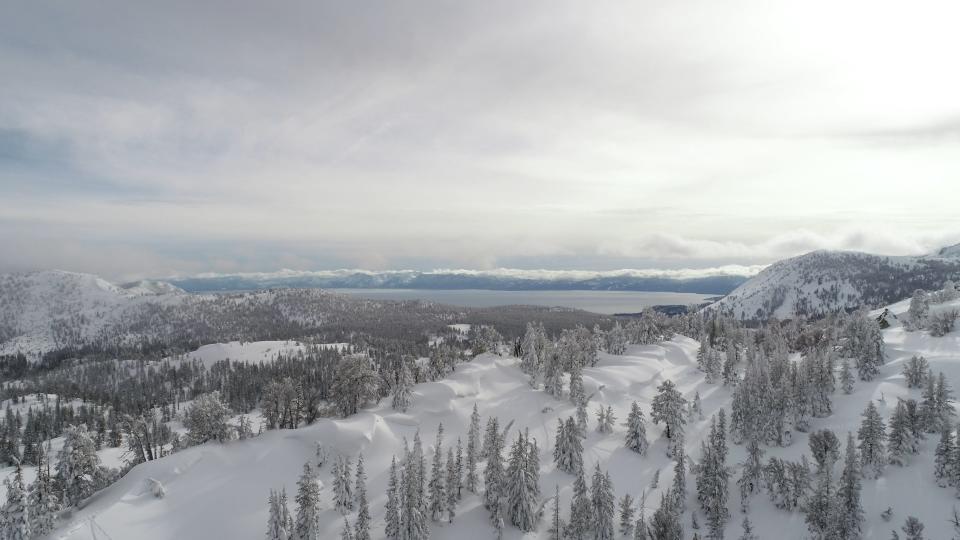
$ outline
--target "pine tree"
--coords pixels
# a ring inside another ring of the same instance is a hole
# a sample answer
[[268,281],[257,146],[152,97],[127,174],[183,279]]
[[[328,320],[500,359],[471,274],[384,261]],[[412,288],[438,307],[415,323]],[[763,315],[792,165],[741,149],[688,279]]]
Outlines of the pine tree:
[[654,424],[665,423],[665,435],[671,442],[667,453],[672,456],[674,452],[678,450],[675,443],[678,435],[682,434],[687,417],[683,413],[686,407],[686,401],[679,392],[672,381],[666,380],[658,386],[658,393],[652,402],[651,417]]
[[492,518],[496,520],[502,517],[503,494],[502,489],[504,482],[504,471],[502,451],[503,445],[502,437],[498,431],[498,422],[494,417],[493,429],[488,429],[485,439],[485,444],[489,447],[484,475],[485,489],[484,496],[485,506],[493,514]]
[[456,515],[460,480],[454,453],[452,448],[448,448],[446,468],[446,484],[445,489],[447,497],[446,506],[446,510],[448,522],[452,523]]
[[832,518],[833,491],[830,468],[826,468],[819,474],[819,478],[816,488],[806,502],[806,522],[811,536],[817,540],[827,540],[831,531]]
[[859,450],[861,455],[861,464],[863,468],[864,474],[874,478],[879,477],[887,461],[886,453],[884,445],[885,433],[885,426],[882,418],[872,400],[862,415],[863,420],[858,431]]
[[905,540],[924,540],[923,534],[924,526],[915,516],[908,516],[902,528],[905,535]]
[[358,513],[355,521],[354,540],[370,540],[370,535],[371,519],[366,488],[366,476],[364,466],[363,456],[361,453],[358,457],[356,473],[356,479],[354,492]]
[[401,490],[399,484],[396,460],[395,455],[391,460],[387,492],[386,491],[387,499],[385,510],[385,537],[392,540],[398,539],[400,532],[400,494]]
[[855,379],[852,373],[849,361],[848,359],[844,359],[841,364],[841,370],[840,377],[841,387],[844,394],[850,394],[853,392]]
[[634,516],[635,512],[633,506],[634,500],[628,492],[620,499],[619,506],[619,512],[620,534],[627,539],[633,536],[634,526]]
[[748,516],[744,516],[743,525],[742,523],[743,532],[739,539],[740,540],[759,540],[758,536],[753,533],[752,525],[750,521]]
[[595,540],[612,540],[614,536],[614,521],[616,506],[616,501],[611,480],[608,473],[604,475],[597,462],[591,484],[591,501],[594,536]]
[[635,400],[631,405],[630,412],[625,423],[626,429],[626,447],[635,452],[641,455],[645,455],[649,445],[646,435],[646,429],[644,416],[642,410]]
[[672,501],[675,501],[675,495],[668,491],[661,495],[661,500],[660,505],[652,517],[649,529],[649,536],[656,540],[682,540],[683,534],[683,530],[677,510]]
[[955,457],[957,451],[955,447],[954,439],[951,426],[947,423],[943,423],[942,426],[940,440],[935,451],[935,457],[934,476],[939,487],[946,487],[951,483],[952,461]]
[[861,482],[860,478],[861,470],[854,439],[852,433],[848,433],[844,464],[836,494],[836,518],[834,519],[835,531],[839,538],[846,539],[859,538],[864,518],[864,514],[860,499],[861,491]]
[[51,475],[49,461],[42,444],[37,444],[37,476],[34,482],[30,485],[28,494],[29,524],[31,533],[36,536],[41,536],[51,533],[55,527],[56,517],[61,508],[60,503],[56,495],[54,481]]
[[634,528],[633,540],[648,540],[648,529],[645,516],[646,491],[641,495],[640,504],[637,512],[638,518]]
[[392,409],[402,412],[406,412],[412,400],[412,389],[413,381],[409,369],[405,361],[401,361],[401,366],[398,374],[393,396],[392,405]]
[[586,438],[587,428],[587,418],[588,418],[586,405],[586,398],[577,405],[576,413],[575,413],[577,433],[582,438]]
[[419,430],[415,435],[412,449],[406,453],[401,484],[404,488],[404,493],[401,505],[401,528],[400,537],[406,540],[423,540],[429,538],[430,532],[428,525],[428,502],[425,489],[426,465]]
[[102,475],[100,468],[100,461],[96,451],[95,445],[87,430],[85,425],[66,427],[64,434],[64,444],[58,454],[58,459],[56,465],[56,481],[65,506],[73,506],[94,492]]
[[433,521],[439,521],[443,518],[447,508],[447,498],[442,446],[443,432],[443,425],[439,424],[431,467],[431,474],[428,487],[429,499],[429,513]]
[[944,374],[941,371],[938,375],[935,391],[935,405],[936,415],[935,422],[939,424],[952,422],[953,418],[956,414],[952,402],[952,393],[948,383]]
[[748,512],[751,496],[762,488],[764,474],[763,459],[763,450],[760,444],[755,439],[751,439],[747,445],[747,457],[742,465],[740,478],[738,481],[738,486],[740,490],[741,511],[745,513]]
[[578,472],[573,485],[573,496],[571,500],[571,504],[569,522],[566,528],[566,538],[573,540],[587,540],[588,536],[592,529],[592,507],[582,469]]
[[569,416],[566,422],[558,419],[558,425],[555,445],[554,448],[554,461],[558,469],[571,474],[575,474],[582,469],[582,442],[578,434],[574,418]]
[[553,498],[553,502],[551,516],[551,524],[548,530],[549,538],[551,540],[562,540],[565,536],[565,524],[561,518],[560,513],[560,507],[559,486],[555,485],[555,495]]
[[480,418],[476,404],[474,404],[473,411],[470,418],[466,452],[466,488],[473,493],[477,493],[478,485],[477,465],[478,461],[478,453],[481,447],[480,432]]
[[333,480],[334,506],[342,515],[352,511],[354,504],[354,499],[351,478],[352,477],[350,459],[343,456],[338,456],[332,471]]
[[294,539],[299,540],[320,540],[319,505],[320,493],[314,472],[308,461],[303,468],[303,472],[298,481],[298,491],[295,498],[297,505],[297,512],[294,531]]
[[269,509],[266,540],[287,540],[289,537],[289,532],[280,505],[279,494],[275,490],[271,489],[268,499]]
[[686,453],[682,450],[683,444],[682,433],[677,445],[682,449],[674,454],[674,466],[673,470],[674,474],[671,492],[676,499],[675,504],[679,512],[683,512],[686,508]]
[[697,485],[698,499],[707,517],[707,524],[709,532],[709,538],[722,538],[725,527],[730,515],[727,505],[728,495],[728,487],[730,471],[726,464],[726,458],[728,451],[725,438],[726,426],[724,410],[722,409],[712,420],[708,441],[704,441],[701,446],[702,454],[702,460],[698,470]]
[[535,472],[530,464],[531,453],[527,436],[522,434],[517,437],[511,448],[509,462],[504,479],[505,510],[510,523],[525,532],[534,531],[539,521],[539,471]]
[[341,540],[355,540],[351,532],[351,528],[348,520],[346,516],[344,516],[344,525],[342,529],[341,536]]
[[895,410],[890,420],[888,438],[888,450],[890,462],[897,465],[905,465],[907,460],[907,456],[915,452],[917,447],[917,442],[911,429],[911,418],[904,400],[898,400]]
[[30,521],[28,513],[27,500],[21,466],[17,460],[15,471],[11,477],[4,480],[7,492],[6,501],[0,510],[0,538],[7,540],[27,540],[34,535],[30,528]]

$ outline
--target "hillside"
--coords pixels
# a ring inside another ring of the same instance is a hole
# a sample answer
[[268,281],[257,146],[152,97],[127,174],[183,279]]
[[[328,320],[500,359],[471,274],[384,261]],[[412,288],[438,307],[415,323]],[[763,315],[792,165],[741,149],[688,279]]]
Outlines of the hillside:
[[853,252],[817,251],[780,261],[769,266],[725,297],[707,308],[742,319],[792,318],[799,316],[814,317],[837,311],[848,311],[864,307],[873,308],[891,303],[909,296],[917,289],[933,290],[940,289],[946,281],[960,279],[960,258],[950,256],[957,245],[930,256],[884,256]]
[[[516,359],[483,355],[461,366],[447,379],[415,386],[412,406],[407,413],[395,412],[386,402],[345,419],[324,419],[302,429],[271,431],[250,440],[198,446],[134,468],[125,478],[97,495],[56,532],[56,537],[82,540],[100,537],[154,539],[195,537],[261,539],[267,518],[267,491],[285,486],[291,497],[303,462],[313,459],[317,441],[346,456],[364,455],[375,537],[381,537],[389,461],[419,431],[429,457],[439,423],[444,425],[444,446],[465,438],[471,410],[476,403],[482,416],[498,415],[502,422],[515,421],[513,431],[528,429],[540,447],[540,488],[547,498],[559,484],[563,514],[570,505],[572,476],[556,470],[551,460],[556,420],[574,414],[574,406],[529,387]],[[729,411],[731,395],[727,387],[706,383],[696,364],[697,341],[680,336],[659,345],[631,346],[623,357],[603,354],[597,366],[583,370],[587,394],[595,393],[593,402],[611,406],[619,420],[612,435],[596,433],[592,416],[588,437],[584,444],[584,464],[592,470],[594,463],[611,472],[617,496],[647,492],[647,517],[672,481],[672,465],[660,436],[661,427],[647,425],[652,446],[645,457],[624,449],[622,421],[634,399],[648,412],[657,384],[671,378],[687,398],[699,391],[706,419],[722,407]],[[830,417],[813,419],[812,429],[830,428],[842,437],[859,427],[864,406],[872,400],[888,422],[898,397],[920,399],[920,389],[906,389],[900,370],[912,355],[924,354],[934,371],[943,371],[951,381],[960,380],[960,335],[956,331],[943,338],[933,338],[924,332],[907,333],[899,326],[884,331],[888,361],[873,382],[857,381],[852,394],[835,393]],[[947,538],[952,534],[947,519],[956,503],[951,490],[940,490],[933,481],[933,454],[937,436],[928,436],[908,467],[888,466],[879,480],[863,479],[864,538],[885,537],[910,514],[924,522],[927,538]],[[753,497],[749,516],[760,538],[800,539],[807,537],[803,514],[776,509],[764,494]],[[453,524],[432,523],[432,538],[467,540],[492,538],[493,530],[478,495],[466,494]],[[338,538],[344,518],[332,508],[331,472],[328,464],[320,471],[323,538]],[[707,434],[709,421],[693,419],[687,428],[686,451],[695,461],[700,455],[700,443]],[[807,433],[795,433],[791,446],[766,448],[766,455],[795,460],[808,451]],[[741,519],[734,483],[731,479],[729,539],[739,537]],[[504,538],[548,538],[546,518],[536,533],[525,535],[509,526]],[[167,496],[158,500],[148,490],[149,478],[161,481]],[[744,446],[732,445],[729,461],[736,467],[745,457]],[[696,508],[693,475],[688,475],[689,508]],[[883,521],[880,511],[893,507],[893,522]],[[906,301],[890,307],[896,314],[906,310]],[[95,518],[99,537],[91,533],[91,520]],[[659,471],[659,488],[649,487]],[[688,516],[682,525],[690,533]]]

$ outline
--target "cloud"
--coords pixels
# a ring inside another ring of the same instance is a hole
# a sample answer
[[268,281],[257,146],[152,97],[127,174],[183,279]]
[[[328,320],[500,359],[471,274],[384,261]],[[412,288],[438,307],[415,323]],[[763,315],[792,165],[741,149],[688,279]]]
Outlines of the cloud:
[[960,41],[950,24],[958,10],[951,2],[889,3],[694,2],[678,5],[643,1],[590,7],[578,2],[297,2],[274,7],[251,1],[171,2],[149,6],[110,1],[91,5],[29,3],[0,19],[0,250],[17,255],[0,267],[48,266],[154,276],[158,267],[176,272],[360,266],[368,268],[561,264],[579,268],[759,264],[808,249],[845,248],[913,254],[960,235],[956,119],[960,117],[960,75],[949,67]]

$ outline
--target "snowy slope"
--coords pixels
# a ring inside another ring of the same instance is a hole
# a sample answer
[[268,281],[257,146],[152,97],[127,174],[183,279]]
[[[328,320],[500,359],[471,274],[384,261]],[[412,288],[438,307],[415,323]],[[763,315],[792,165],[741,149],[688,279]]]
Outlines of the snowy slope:
[[[515,420],[514,431],[528,427],[541,448],[541,491],[548,497],[559,484],[564,514],[569,506],[572,476],[555,470],[551,460],[556,419],[574,414],[573,406],[530,388],[515,359],[484,355],[462,366],[447,380],[416,385],[412,408],[405,414],[393,411],[386,402],[347,419],[325,419],[299,430],[273,431],[251,440],[196,447],[135,468],[124,479],[99,494],[60,529],[57,538],[92,539],[88,519],[93,518],[113,538],[163,539],[172,538],[262,538],[267,516],[268,489],[285,486],[291,495],[303,462],[312,458],[317,440],[353,458],[362,451],[367,465],[375,538],[382,534],[387,469],[391,458],[419,428],[429,457],[438,422],[445,426],[445,444],[455,444],[457,436],[465,439],[471,408],[476,402],[485,422],[488,415],[495,414],[504,422]],[[601,355],[599,366],[583,370],[587,394],[597,391],[592,403],[612,406],[619,420],[614,434],[602,435],[592,431],[584,446],[584,463],[591,469],[596,462],[611,472],[618,496],[628,492],[637,497],[660,469],[660,489],[648,493],[648,514],[659,500],[659,492],[671,485],[672,470],[658,426],[648,425],[648,435],[654,443],[646,457],[639,456],[623,448],[623,422],[632,400],[638,400],[647,413],[657,385],[666,378],[673,379],[688,398],[699,390],[707,418],[721,407],[729,407],[730,392],[721,386],[706,384],[695,366],[696,342],[682,336],[660,345],[632,346],[624,356]],[[866,513],[863,538],[884,537],[910,513],[924,521],[927,538],[949,538],[948,517],[956,501],[951,490],[937,488],[932,477],[935,437],[928,438],[908,468],[888,467],[880,480],[864,480],[863,503]],[[857,431],[866,402],[873,400],[887,420],[898,397],[919,397],[919,390],[907,390],[900,374],[903,362],[914,354],[924,354],[935,371],[943,371],[952,382],[960,381],[960,332],[934,339],[924,332],[908,333],[897,327],[884,331],[889,359],[878,378],[871,383],[858,382],[853,395],[833,394],[835,412],[830,418],[812,420],[812,429],[831,428],[842,438],[849,431]],[[750,517],[760,538],[800,539],[807,536],[803,514],[778,510],[762,494],[753,498]],[[466,540],[492,537],[487,514],[476,496],[466,495],[454,524],[433,524],[432,538]],[[337,538],[344,520],[332,508],[330,488],[323,488],[325,538]],[[686,451],[696,460],[709,422],[705,419],[688,426]],[[809,452],[806,434],[796,433],[791,447],[766,449],[767,454],[792,459]],[[740,533],[741,516],[732,479],[730,505],[733,516],[726,537],[736,538]],[[167,498],[155,499],[146,488],[148,478],[158,478],[167,488]],[[506,538],[547,538],[545,522],[536,533],[524,536],[514,528],[506,529]],[[740,463],[746,454],[742,446],[731,446],[730,464]],[[888,524],[878,514],[891,505],[895,518]],[[330,486],[330,467],[325,465],[320,477],[325,486]],[[694,475],[688,475],[688,494],[694,491]],[[683,523],[687,534],[691,534],[688,516]],[[696,507],[693,494],[687,506]],[[899,312],[905,304],[890,306]]]
[[888,304],[911,295],[914,290],[920,288],[927,290],[939,289],[946,280],[960,278],[960,258],[943,256],[902,257],[882,256],[854,252],[816,251],[811,253],[777,262],[765,269],[722,299],[707,308],[729,314],[740,319],[792,318],[798,316],[815,316],[838,311],[848,311],[865,306],[871,308]]
[[70,343],[91,339],[104,329],[122,318],[127,310],[147,303],[166,304],[179,303],[190,297],[172,285],[158,282],[139,282],[126,288],[114,285],[94,275],[56,270],[14,274],[0,274],[0,354],[21,351],[47,350]]

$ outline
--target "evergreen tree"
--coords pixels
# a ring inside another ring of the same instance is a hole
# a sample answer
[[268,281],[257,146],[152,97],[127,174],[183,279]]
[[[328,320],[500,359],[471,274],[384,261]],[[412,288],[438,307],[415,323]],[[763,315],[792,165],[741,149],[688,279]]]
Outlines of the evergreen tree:
[[555,488],[555,495],[553,498],[553,503],[551,517],[551,524],[548,530],[549,538],[551,540],[562,540],[565,536],[565,524],[561,518],[560,513],[560,506],[559,487],[558,484]]
[[49,460],[42,444],[37,444],[37,476],[34,482],[30,485],[28,494],[29,526],[31,533],[36,536],[41,536],[51,533],[55,527],[56,517],[61,508],[60,503],[55,492],[54,480],[51,475]]
[[845,539],[859,538],[864,518],[864,514],[860,499],[861,491],[861,482],[860,477],[861,469],[852,433],[848,433],[848,437],[845,454],[844,464],[836,494],[836,515],[834,519],[835,533],[838,538]]
[[510,523],[526,533],[535,530],[540,518],[539,511],[539,471],[530,465],[531,451],[527,435],[521,434],[513,443],[510,453],[509,461],[504,480],[505,509]]
[[905,535],[905,540],[923,540],[924,538],[923,534],[924,526],[915,516],[908,516],[902,528]]
[[612,481],[608,473],[603,473],[597,462],[591,484],[591,502],[593,517],[594,540],[614,540],[614,522],[616,507],[616,501],[613,489]]
[[391,540],[395,540],[399,537],[400,531],[400,496],[401,490],[399,484],[396,457],[394,456],[391,461],[387,491],[387,500],[385,510],[385,537]]
[[828,540],[831,531],[832,519],[833,492],[830,468],[826,468],[819,474],[816,488],[807,501],[805,506],[808,531],[815,540]]
[[392,409],[402,412],[406,412],[412,400],[412,389],[413,381],[409,369],[405,361],[401,361],[393,396],[392,405]]
[[638,518],[634,528],[633,540],[648,540],[648,529],[645,516],[645,510],[646,492],[644,492],[641,497],[639,507],[637,512]]
[[340,513],[345,514],[353,510],[354,500],[352,485],[351,470],[352,467],[348,457],[338,456],[333,468],[331,472],[333,477],[334,506]]
[[577,474],[573,486],[573,496],[571,500],[570,516],[568,525],[565,530],[566,538],[573,540],[587,540],[592,529],[592,506],[582,469]]
[[874,478],[879,477],[887,461],[884,443],[885,435],[885,426],[882,418],[872,400],[862,415],[863,420],[858,431],[859,449],[861,456],[861,463],[864,474]]
[[456,511],[458,500],[459,483],[460,481],[456,463],[452,447],[448,449],[446,468],[446,482],[445,491],[447,496],[446,505],[446,510],[448,522],[452,523],[456,515]]
[[674,453],[674,466],[673,470],[674,474],[671,492],[675,498],[675,505],[679,512],[683,512],[686,507],[686,453],[682,450],[683,444],[682,433],[677,445],[682,449]]
[[473,493],[477,493],[478,485],[477,464],[481,445],[480,432],[480,418],[476,404],[474,404],[473,411],[470,418],[466,452],[466,488]]
[[558,419],[558,425],[555,445],[554,448],[554,461],[558,469],[571,474],[575,474],[582,469],[582,442],[579,436],[573,417],[568,417],[566,423]]
[[668,452],[672,456],[677,449],[674,443],[678,435],[682,434],[687,415],[683,414],[686,407],[686,401],[679,392],[671,380],[666,380],[658,386],[658,393],[652,402],[651,417],[654,424],[665,423],[665,435],[671,442]]
[[759,540],[758,536],[753,533],[752,525],[750,521],[748,516],[744,516],[744,518],[742,526],[743,532],[739,539],[740,540]]
[[918,356],[914,355],[911,359],[904,364],[903,373],[907,387],[910,388],[919,388],[924,386],[930,368],[927,360],[922,356]]
[[750,497],[755,493],[760,490],[763,483],[764,474],[763,459],[763,450],[760,444],[755,439],[751,439],[747,445],[747,456],[741,468],[741,475],[738,481],[738,486],[740,491],[741,511],[745,513],[749,510]]
[[620,534],[627,539],[633,536],[634,526],[634,517],[635,511],[633,507],[634,500],[628,492],[620,499],[619,506],[619,522]]
[[297,483],[298,491],[296,496],[297,510],[293,537],[297,540],[317,540],[321,539],[319,516],[320,511],[319,502],[320,497],[319,486],[316,480],[314,472],[309,462],[304,464],[303,471]]
[[844,359],[841,364],[840,382],[843,393],[848,395],[853,392],[855,379],[852,373],[849,361],[848,359]]
[[683,529],[680,520],[679,514],[673,503],[676,499],[674,494],[669,491],[661,495],[661,500],[660,505],[652,517],[649,529],[649,535],[654,540],[682,540],[683,536]]
[[94,492],[101,480],[100,460],[96,452],[95,445],[87,430],[85,425],[67,427],[64,433],[64,444],[59,452],[56,467],[57,474],[56,479],[58,490],[66,506],[73,506]]
[[351,532],[351,528],[348,520],[346,516],[344,516],[344,525],[342,529],[341,536],[341,540],[354,540],[353,534]]
[[940,439],[935,451],[934,476],[939,487],[946,487],[951,483],[952,461],[955,457],[957,452],[951,426],[944,422],[942,426]]
[[404,488],[404,493],[401,505],[401,519],[400,538],[407,540],[424,540],[429,538],[430,532],[428,525],[428,500],[425,487],[426,479],[426,463],[419,431],[415,433],[412,450],[406,452],[401,484]]
[[808,444],[818,468],[818,473],[827,468],[831,468],[839,457],[839,441],[834,432],[828,429],[823,429],[818,431],[811,433],[808,440]]
[[433,521],[440,521],[446,512],[447,508],[447,500],[445,470],[443,459],[442,441],[443,435],[443,427],[441,423],[438,428],[431,468],[431,473],[428,487],[429,499],[429,513]]
[[888,451],[890,462],[894,464],[902,466],[906,464],[907,456],[915,452],[917,448],[917,442],[911,428],[911,418],[905,402],[898,399],[895,410],[890,420],[888,438]]
[[361,453],[358,457],[356,473],[356,478],[354,492],[358,513],[355,521],[354,540],[370,540],[370,535],[371,519],[366,488],[366,476],[364,466],[363,456]]
[[485,486],[484,499],[486,508],[491,511],[496,526],[496,520],[502,518],[502,505],[505,504],[502,491],[504,484],[504,471],[502,451],[503,441],[498,429],[498,423],[494,417],[493,429],[488,429],[485,438],[485,445],[489,447],[484,475]]
[[21,465],[16,463],[15,473],[4,481],[7,492],[6,501],[0,510],[0,538],[7,540],[28,540],[35,533],[31,531],[29,515]]
[[287,540],[289,537],[289,532],[287,528],[287,523],[284,518],[280,505],[279,494],[275,490],[271,489],[268,499],[269,508],[266,540]]
[[647,440],[645,421],[643,413],[638,403],[635,400],[631,405],[630,412],[625,423],[626,429],[626,447],[635,452],[641,455],[645,455],[649,444]]

